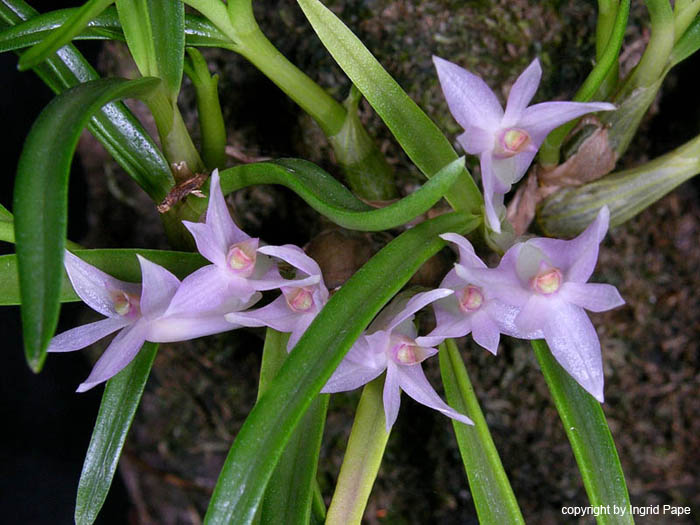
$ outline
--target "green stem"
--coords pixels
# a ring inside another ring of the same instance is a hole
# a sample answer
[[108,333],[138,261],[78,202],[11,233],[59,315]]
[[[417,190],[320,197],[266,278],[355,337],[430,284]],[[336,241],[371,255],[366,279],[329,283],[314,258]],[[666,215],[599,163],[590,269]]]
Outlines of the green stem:
[[681,1],[677,0],[674,6],[674,43],[680,39],[693,21],[700,10],[700,0]]
[[326,525],[347,525],[360,524],[375,479],[380,465],[389,435],[386,429],[386,420],[383,405],[382,393],[384,384],[383,375],[369,383],[364,387],[358,407],[333,497],[327,514]]
[[185,72],[192,81],[195,91],[202,138],[202,153],[203,159],[209,169],[225,167],[226,161],[225,147],[227,139],[225,126],[218,95],[218,75],[210,75],[207,64],[200,52],[194,48],[186,48],[189,60],[185,62]]
[[596,60],[600,60],[609,42],[618,8],[618,0],[598,0],[598,13],[596,29]]
[[545,342],[541,340],[534,340],[532,344],[535,354],[555,403],[578,465],[591,506],[611,508],[615,507],[629,510],[624,515],[611,513],[598,515],[597,519],[598,525],[617,524],[634,524],[633,519],[629,512],[630,504],[629,497],[618,455],[600,403],[584,390],[555,360]]
[[454,340],[448,339],[441,347],[439,353],[440,368],[448,404],[459,412],[468,415],[474,423],[473,427],[453,420],[453,426],[468,479],[470,488],[480,522],[485,523],[493,523],[524,524],[523,517],[502,464],[468,375],[467,371]]

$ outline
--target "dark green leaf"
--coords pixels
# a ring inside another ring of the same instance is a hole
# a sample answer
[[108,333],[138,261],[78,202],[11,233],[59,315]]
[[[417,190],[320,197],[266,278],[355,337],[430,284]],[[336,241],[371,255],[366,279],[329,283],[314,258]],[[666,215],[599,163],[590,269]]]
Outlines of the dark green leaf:
[[[119,279],[130,282],[140,282],[142,273],[135,254],[139,254],[147,259],[164,267],[181,279],[188,275],[197,269],[209,263],[197,253],[155,250],[133,249],[70,249],[73,253],[90,264]],[[0,306],[21,304],[16,255],[0,256]],[[81,300],[74,292],[66,274],[64,273],[59,297],[61,302],[72,302]]]
[[[357,198],[345,187],[323,170],[314,164],[300,159],[280,159],[276,161],[242,165],[224,170],[220,173],[222,190],[226,194],[241,188],[257,184],[279,184],[288,187],[305,200],[311,207],[337,224],[346,228],[365,231],[381,231],[404,224],[430,209],[450,188],[462,173],[465,158],[459,157],[441,170],[419,190],[384,208],[372,208]],[[186,204],[201,213],[206,205],[202,199],[190,198]]]
[[681,62],[696,52],[700,47],[700,16],[695,18],[683,35],[676,43],[673,48],[670,57],[670,68]]
[[205,520],[207,524],[251,523],[276,464],[294,429],[318,393],[353,343],[377,313],[408,280],[422,263],[444,246],[438,235],[448,231],[465,232],[476,227],[478,221],[459,214],[447,214],[423,223],[397,237],[372,258],[335,293],[304,334],[287,359],[274,380],[249,414],[228,455],[216,486]]
[[[259,523],[272,525],[285,524],[308,524],[311,516],[311,509],[316,485],[316,473],[329,396],[321,395],[316,397],[290,438],[267,486],[259,515]],[[289,336],[268,328],[266,334],[260,377],[258,398],[262,395],[277,374],[287,356],[286,348]]]
[[555,360],[545,342],[541,340],[534,340],[532,345],[548,386],[553,398],[572,448],[592,507],[614,506],[629,510],[625,515],[601,513],[597,518],[598,525],[627,524],[635,523],[629,511],[630,504],[629,497],[618,455],[600,403],[582,388]]
[[[432,177],[443,167],[456,159],[457,155],[447,139],[430,119],[401,88],[363,44],[333,13],[317,0],[297,0],[300,6],[325,47],[386,124],[409,157],[427,177]],[[483,200],[467,169],[463,169],[457,183],[445,197],[456,210],[479,213]]]
[[[35,16],[13,27],[7,28],[0,32],[0,52],[12,51],[32,46],[40,42],[53,30],[61,26],[76,12],[77,7],[52,11]],[[230,40],[206,19],[197,15],[185,14],[185,30],[186,46],[232,48]],[[104,39],[125,41],[125,39],[115,7],[109,7],[103,12],[89,21],[86,28],[79,34],[75,36],[73,40],[81,40]]]
[[[145,130],[124,104],[118,102],[104,106],[90,121],[88,128],[122,167],[156,202],[160,202],[175,183],[167,162]],[[56,55],[34,69],[37,74],[56,94],[78,84],[99,78],[96,72],[72,45],[68,45],[58,51]],[[0,0],[0,22],[12,26],[31,19],[38,14],[22,0]]]
[[84,4],[75,10],[72,14],[61,26],[50,33],[39,43],[27,51],[21,56],[18,66],[20,70],[26,70],[35,66],[42,62],[60,48],[69,43],[73,38],[84,30],[88,25],[89,21],[98,15],[108,7],[114,0],[89,0]]
[[439,354],[440,368],[448,404],[459,412],[467,415],[474,423],[473,427],[456,421],[452,421],[460,452],[469,481],[470,491],[476,508],[480,523],[489,524],[507,523],[515,525],[524,523],[523,517],[494,444],[468,375],[463,361],[453,340],[449,339],[441,347]]
[[123,446],[138,406],[158,348],[157,344],[146,342],[138,354],[128,366],[107,382],[79,482],[75,513],[75,525],[88,525],[94,522],[104,502],[114,477]]
[[125,97],[140,97],[152,92],[160,83],[158,79],[147,78],[130,81],[119,79],[101,79],[76,86],[58,96],[43,110],[30,131],[19,160],[14,195],[15,233],[22,304],[21,312],[26,356],[31,368],[39,372],[45,359],[47,346],[57,323],[62,271],[62,260],[66,234],[67,200],[67,188],[71,162],[80,134],[92,115],[108,102]]
[[155,61],[157,65],[157,76],[163,80],[164,85],[172,100],[176,102],[179,92],[182,79],[185,50],[185,28],[184,3],[180,0],[148,0],[149,12],[155,51]]

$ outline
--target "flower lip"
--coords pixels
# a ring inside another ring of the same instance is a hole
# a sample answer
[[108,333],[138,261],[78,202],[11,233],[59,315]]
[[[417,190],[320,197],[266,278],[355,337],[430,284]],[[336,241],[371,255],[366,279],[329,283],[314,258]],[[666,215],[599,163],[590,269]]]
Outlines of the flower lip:
[[114,308],[117,314],[128,319],[135,319],[141,315],[140,308],[140,298],[137,296],[121,290],[114,290],[111,295]]
[[405,336],[397,334],[392,334],[389,343],[389,355],[393,361],[400,365],[414,365],[420,363],[435,353],[434,349],[426,348],[416,344],[415,340]]
[[537,292],[544,295],[550,295],[558,291],[562,285],[563,279],[561,271],[557,268],[550,267],[545,269],[532,278],[531,283],[532,288]]
[[531,149],[532,141],[529,133],[525,130],[519,128],[511,127],[502,130],[498,135],[494,149],[494,156],[501,158],[508,158]]
[[314,305],[312,290],[307,287],[292,287],[290,288],[283,288],[282,290],[285,297],[286,303],[293,312],[303,313],[309,311]]
[[482,290],[478,287],[470,284],[458,293],[458,302],[460,310],[465,313],[470,313],[480,309],[484,301],[484,296]]
[[228,268],[241,277],[249,277],[254,272],[257,253],[257,249],[258,239],[249,239],[234,244],[229,247],[226,257],[226,261]]

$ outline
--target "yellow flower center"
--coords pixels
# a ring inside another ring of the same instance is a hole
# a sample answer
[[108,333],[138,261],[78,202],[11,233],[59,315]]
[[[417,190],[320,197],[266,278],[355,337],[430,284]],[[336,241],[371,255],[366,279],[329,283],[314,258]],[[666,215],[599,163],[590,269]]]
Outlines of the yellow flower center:
[[307,312],[314,304],[312,292],[308,289],[303,287],[297,287],[288,292],[283,290],[286,301],[290,309],[295,312]]
[[563,278],[561,272],[556,268],[551,268],[537,274],[532,280],[532,288],[539,293],[547,295],[554,293],[560,289]]
[[112,300],[114,308],[117,314],[124,317],[132,317],[140,313],[140,298],[131,294],[130,294],[120,290],[112,292]]
[[526,150],[530,144],[531,140],[530,135],[524,130],[516,128],[508,128],[501,133],[495,149],[496,154],[502,157],[511,157]]
[[244,277],[250,276],[253,272],[256,260],[256,246],[249,240],[232,245],[229,249],[226,258],[229,268],[236,273]]

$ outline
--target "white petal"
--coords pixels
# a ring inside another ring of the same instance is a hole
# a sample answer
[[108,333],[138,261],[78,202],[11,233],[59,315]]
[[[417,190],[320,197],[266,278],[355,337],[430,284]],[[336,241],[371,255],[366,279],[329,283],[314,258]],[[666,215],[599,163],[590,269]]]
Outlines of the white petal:
[[512,185],[517,182],[524,176],[532,162],[536,154],[536,149],[529,151],[524,151],[508,158],[493,158],[493,172],[496,178],[496,182],[501,184],[495,188],[495,193],[505,194],[509,192]]
[[459,264],[470,267],[481,268],[486,268],[485,263],[477,256],[471,243],[463,236],[453,233],[447,233],[440,235],[441,238],[457,245],[459,250],[460,257]]
[[602,404],[604,398],[603,393],[604,379],[600,344],[596,331],[587,315],[582,308],[560,300],[556,307],[544,327],[545,338],[554,357],[565,370],[587,391]]
[[542,103],[528,107],[523,113],[516,126],[525,130],[529,133],[533,144],[539,148],[549,132],[561,125],[585,114],[601,111],[609,111],[617,108],[611,103],[591,102],[587,103],[554,101]]
[[118,280],[84,261],[66,250],[64,263],[68,276],[77,295],[94,310],[108,317],[121,317],[114,309],[114,292],[124,292],[137,297],[141,294],[141,286],[136,283],[130,283]]
[[223,314],[208,315],[192,317],[167,317],[157,319],[148,323],[146,334],[146,340],[154,342],[175,342],[184,341],[206,336],[230,331],[240,327],[240,324],[234,324],[226,320]]
[[[383,393],[383,405],[385,414],[386,432],[390,431],[397,418],[400,405],[401,390],[399,385],[398,366],[392,362],[388,364]],[[419,364],[414,366],[420,367]]]
[[502,124],[502,127],[510,127],[515,125],[521,117],[524,111],[534,96],[541,80],[542,70],[538,59],[536,57],[517,79],[510,91]]
[[206,224],[210,227],[218,246],[225,246],[226,252],[229,246],[246,240],[250,238],[247,234],[242,231],[233,221],[228,210],[220,185],[218,170],[215,169],[211,174],[209,203],[206,216]]
[[353,390],[367,383],[380,375],[386,368],[386,360],[381,364],[376,358],[365,337],[363,335],[353,346],[338,366],[320,393],[332,393]]
[[387,331],[391,331],[398,325],[407,320],[411,319],[414,314],[421,309],[431,303],[454,293],[454,291],[449,289],[437,289],[417,294],[410,299],[406,304],[405,308],[391,320],[386,328]]
[[465,129],[471,126],[477,126],[486,130],[496,130],[503,115],[503,110],[496,96],[481,78],[461,67],[446,60],[433,56],[433,60],[436,68],[441,86],[451,112],[457,122]]
[[51,339],[47,352],[65,352],[72,351],[84,348],[88,346],[119,329],[131,323],[131,321],[122,317],[116,318],[108,318],[71,329],[61,333]]
[[500,338],[500,333],[499,328],[487,312],[483,310],[479,310],[472,315],[472,336],[475,342],[496,356]]
[[140,321],[133,325],[124,329],[117,334],[93,368],[87,379],[78,387],[77,392],[83,392],[90,389],[96,385],[108,380],[119,372],[129,364],[138,353],[145,341],[144,328],[144,322]]
[[289,244],[281,246],[265,246],[258,249],[258,252],[279,258],[283,260],[310,276],[317,276],[321,277],[321,270],[317,263],[300,248],[294,245]]
[[433,347],[442,343],[445,339],[463,337],[472,331],[472,315],[463,315],[461,318],[455,319],[450,322],[444,323],[438,323],[435,329],[425,336],[416,338],[416,344],[425,347]]
[[284,296],[280,296],[269,304],[261,308],[242,312],[236,312],[228,313],[225,317],[227,321],[244,326],[256,327],[267,326],[281,332],[292,332],[295,328],[307,315],[304,313],[292,311],[289,307]]
[[604,312],[625,304],[625,300],[621,297],[617,288],[609,284],[566,282],[562,287],[559,293],[560,297],[564,300],[593,312]]
[[428,407],[438,411],[451,418],[466,424],[474,424],[469,418],[448,406],[439,396],[427,380],[420,364],[412,366],[397,366],[398,380],[401,389],[408,395],[418,402]]
[[460,144],[466,153],[473,155],[478,155],[485,152],[493,150],[496,136],[493,130],[485,130],[476,126],[470,126],[465,129],[465,131],[457,137],[457,140]]
[[140,303],[141,314],[148,319],[156,318],[164,313],[180,285],[180,281],[170,272],[164,268],[138,255],[137,256],[141,267],[142,279],[142,291]]
[[226,255],[230,245],[224,244],[223,239],[217,238],[212,228],[206,224],[187,221],[182,221],[184,226],[190,231],[195,241],[198,250],[201,255],[214,264],[223,268],[226,264]]
[[484,196],[485,212],[489,227],[496,233],[500,233],[501,229],[500,220],[496,211],[494,202],[495,198],[495,175],[493,171],[493,159],[490,152],[486,152],[480,156],[481,174]]

